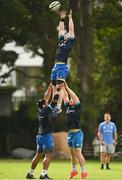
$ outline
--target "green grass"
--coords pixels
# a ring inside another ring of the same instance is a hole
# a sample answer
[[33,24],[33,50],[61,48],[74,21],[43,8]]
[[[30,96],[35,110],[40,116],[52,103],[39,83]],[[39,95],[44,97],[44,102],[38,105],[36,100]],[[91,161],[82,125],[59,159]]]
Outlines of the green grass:
[[[15,180],[19,179],[20,180],[24,180],[27,173],[28,169],[30,169],[31,160],[26,160],[28,161],[22,160],[11,160],[13,159],[7,160],[2,160],[4,159],[0,160],[0,180]],[[90,161],[86,161],[86,163],[88,174],[89,174],[87,179],[90,180],[122,180],[122,161],[112,161],[111,166],[111,170],[100,170],[99,167],[100,166],[99,161],[89,160]],[[64,160],[53,160],[51,164],[48,172],[51,177],[54,177],[55,180],[66,180],[69,175],[70,170],[71,168],[70,161]],[[34,175],[38,180],[42,166],[41,161],[38,165]],[[80,173],[74,178],[74,180],[80,179]],[[80,168],[79,167],[79,172],[80,172]]]

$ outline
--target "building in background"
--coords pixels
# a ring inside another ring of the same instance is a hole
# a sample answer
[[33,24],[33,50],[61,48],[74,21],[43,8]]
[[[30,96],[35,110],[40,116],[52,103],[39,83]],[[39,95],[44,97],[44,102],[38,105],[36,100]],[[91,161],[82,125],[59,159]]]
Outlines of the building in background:
[[[25,50],[24,48],[20,46],[16,46],[16,44],[13,40],[13,42],[7,43],[4,47],[3,49],[6,51],[11,51],[9,50],[15,51],[18,55],[18,59],[16,60],[14,68],[18,69],[18,71],[12,71],[8,77],[9,78],[1,79],[0,82],[0,87],[14,87],[14,92],[12,98],[12,99],[14,103],[14,107],[16,106],[15,110],[16,109],[18,109],[18,106],[19,102],[24,101],[28,98],[35,95],[36,93],[37,84],[41,83],[39,78],[41,74],[41,68],[43,65],[43,58],[37,55],[33,56],[33,53],[30,51]],[[7,65],[3,64],[5,65],[1,65],[0,72],[0,76],[8,72],[10,72],[8,71],[14,67],[7,67]],[[37,79],[35,78],[30,78],[33,77],[38,77]],[[43,54],[43,53],[40,49],[39,51]],[[16,91],[15,89],[16,87]],[[2,104],[1,105],[2,107]]]

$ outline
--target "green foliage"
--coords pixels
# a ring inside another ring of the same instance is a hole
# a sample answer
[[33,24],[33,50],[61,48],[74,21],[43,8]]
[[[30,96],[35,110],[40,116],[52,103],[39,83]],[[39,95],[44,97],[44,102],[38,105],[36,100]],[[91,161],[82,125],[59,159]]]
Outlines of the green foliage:
[[122,88],[121,90],[122,72],[122,54],[121,50],[122,46],[122,5],[116,1],[109,1],[104,3],[104,7],[102,9],[98,9],[98,11],[96,17],[96,25],[97,29],[96,34],[97,36],[95,46],[96,56],[94,72],[95,85],[96,89],[96,97],[95,99],[99,101],[99,105],[101,104],[103,107],[103,111],[109,111],[113,113],[113,115],[120,119],[120,115],[121,113],[119,109],[121,102],[122,97],[121,94]]
[[[38,50],[40,47],[43,51],[45,56],[49,57],[46,59],[49,59],[52,55],[52,50],[49,49],[54,46],[57,44],[53,42],[55,42],[54,35],[54,33],[56,38],[56,18],[52,18],[56,15],[53,13],[49,13],[48,4],[49,6],[49,1],[46,1],[42,3],[40,0],[35,1],[31,0],[30,1],[22,0],[18,1],[14,0],[10,1],[8,0],[4,0],[0,2],[0,38],[1,36],[0,49],[1,47],[2,49],[5,44],[6,43],[14,40],[16,43],[30,49],[35,53],[40,54]],[[14,64],[15,58],[12,59],[12,61],[10,57],[9,61],[8,59],[4,59],[4,63],[11,61],[11,64]],[[47,52],[47,46],[49,47]],[[48,30],[51,29],[51,31]],[[4,54],[6,53],[5,51]]]
[[121,1],[117,0],[113,0],[109,1],[105,1],[102,9],[99,8],[95,11],[97,11],[97,15],[95,16],[96,22],[96,27],[101,29],[104,28],[108,27],[113,28],[121,27],[122,23],[122,6],[119,2]]
[[17,58],[19,56],[13,51],[8,51],[6,52],[2,50],[0,54],[0,62],[4,64],[6,59],[6,63],[8,66],[12,66]]

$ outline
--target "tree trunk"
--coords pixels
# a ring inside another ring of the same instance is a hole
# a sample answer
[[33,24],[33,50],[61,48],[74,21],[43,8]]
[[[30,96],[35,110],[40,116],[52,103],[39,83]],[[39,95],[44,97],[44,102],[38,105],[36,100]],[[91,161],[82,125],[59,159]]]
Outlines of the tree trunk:
[[[92,78],[91,77],[93,62],[94,58],[93,45],[93,28],[92,9],[92,5],[91,0],[89,3],[89,0],[85,0],[77,1],[77,7],[76,4],[74,5],[73,6],[74,2],[73,0],[70,0],[70,6],[72,6],[73,12],[75,15],[75,26],[76,40],[76,44],[75,49],[77,60],[77,68],[78,76],[80,80],[80,88],[81,86],[82,95],[88,93],[90,90],[90,86]],[[75,13],[78,12],[77,14]]]

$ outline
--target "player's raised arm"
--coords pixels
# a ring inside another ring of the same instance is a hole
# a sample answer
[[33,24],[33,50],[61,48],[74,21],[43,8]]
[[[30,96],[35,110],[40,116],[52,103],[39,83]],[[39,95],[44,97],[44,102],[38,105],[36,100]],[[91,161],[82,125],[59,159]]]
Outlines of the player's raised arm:
[[72,10],[70,10],[70,14],[68,15],[69,19],[69,33],[71,37],[74,37],[75,36],[74,31],[74,25],[72,17]]
[[73,90],[70,89],[66,83],[65,82],[65,87],[68,93],[76,105],[79,101],[79,99]]
[[61,12],[60,10],[60,14],[59,12],[60,16],[59,29],[59,35],[63,35],[62,34],[64,35],[65,28],[64,21],[66,16],[66,12],[67,11],[63,10]]
[[64,94],[64,103],[68,103],[69,101],[69,97],[67,92],[65,88],[63,88]]
[[52,84],[50,82],[50,86],[49,84],[47,91],[45,92],[44,99],[47,101],[45,102],[49,102],[49,100],[52,94]]

